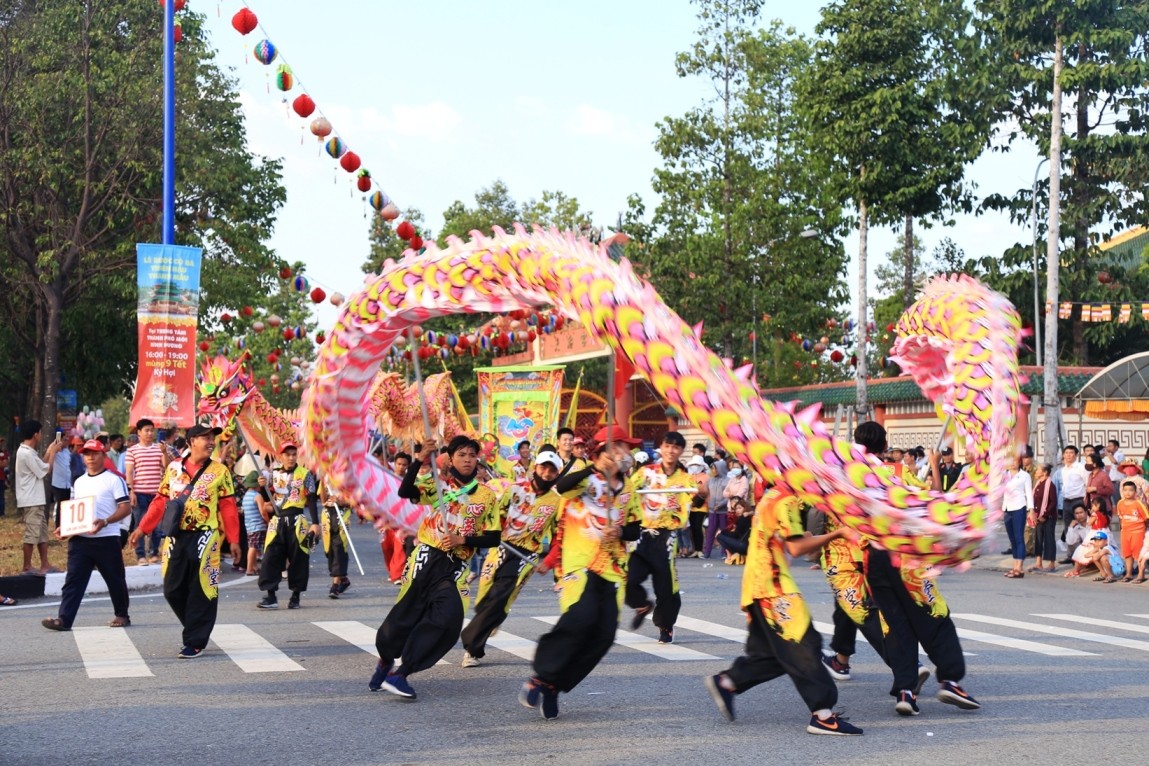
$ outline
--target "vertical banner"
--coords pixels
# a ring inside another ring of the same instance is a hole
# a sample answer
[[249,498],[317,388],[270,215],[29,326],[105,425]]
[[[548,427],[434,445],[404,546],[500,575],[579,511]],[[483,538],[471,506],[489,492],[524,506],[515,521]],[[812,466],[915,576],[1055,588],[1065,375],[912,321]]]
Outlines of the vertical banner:
[[202,249],[174,245],[137,244],[138,286],[138,376],[130,414],[132,424],[143,417],[153,420],[158,427],[187,427],[194,424],[194,400],[195,354],[201,258]]
[[558,426],[563,374],[563,367],[500,367],[476,369],[479,393],[479,430],[483,435],[492,434],[498,443],[496,464],[501,468],[510,465],[517,458],[516,445],[527,439],[535,450],[543,442],[554,442]]

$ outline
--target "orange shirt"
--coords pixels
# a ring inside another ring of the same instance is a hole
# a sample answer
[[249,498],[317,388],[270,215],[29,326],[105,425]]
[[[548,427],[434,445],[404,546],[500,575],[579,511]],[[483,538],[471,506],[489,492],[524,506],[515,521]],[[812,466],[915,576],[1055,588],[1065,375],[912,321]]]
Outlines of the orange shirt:
[[1122,499],[1117,503],[1116,512],[1123,529],[1144,529],[1146,525],[1146,520],[1149,516],[1149,511],[1143,503],[1136,499]]

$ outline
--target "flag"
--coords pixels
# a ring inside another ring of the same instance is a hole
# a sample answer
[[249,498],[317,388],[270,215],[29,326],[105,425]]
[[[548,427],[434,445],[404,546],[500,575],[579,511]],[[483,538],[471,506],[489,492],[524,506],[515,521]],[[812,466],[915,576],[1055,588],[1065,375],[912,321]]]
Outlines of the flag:
[[574,430],[576,426],[581,387],[581,382],[584,370],[580,370],[570,402],[564,423],[564,427]]
[[1080,318],[1082,322],[1092,322],[1092,307],[1087,304],[1081,306]]
[[635,374],[636,370],[634,365],[626,354],[617,352],[613,355],[615,360],[614,381],[614,389],[616,397],[622,394],[631,378]]
[[1112,317],[1112,310],[1110,304],[1103,304],[1100,308],[1100,321],[1111,321]]
[[1059,311],[1058,315],[1059,319],[1070,319],[1072,315],[1072,303],[1068,302],[1062,302],[1059,307]]
[[1119,323],[1128,323],[1131,318],[1131,304],[1125,304],[1121,305],[1118,319]]

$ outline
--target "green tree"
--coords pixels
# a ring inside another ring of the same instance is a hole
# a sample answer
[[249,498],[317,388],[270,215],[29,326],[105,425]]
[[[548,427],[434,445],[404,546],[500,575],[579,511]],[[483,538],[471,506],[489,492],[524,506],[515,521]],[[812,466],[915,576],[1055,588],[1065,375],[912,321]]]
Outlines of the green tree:
[[[366,275],[380,273],[388,259],[398,262],[408,247],[407,242],[401,239],[394,231],[393,227],[378,215],[372,217],[369,229],[369,252],[367,261],[360,267]],[[408,221],[419,230],[424,241],[433,239],[431,232],[425,228],[423,214],[417,208],[410,208],[402,212],[402,219]]]
[[[0,376],[19,381],[0,406],[10,414],[30,413],[46,423],[54,422],[56,390],[64,377],[80,391],[81,400],[96,401],[126,389],[135,375],[135,241],[157,241],[160,215],[161,123],[161,8],[122,0],[90,0],[69,4],[25,0],[10,7],[0,22],[0,223],[5,257],[0,263],[4,282],[28,288],[0,305],[15,353],[1,357]],[[205,247],[200,322],[210,332],[219,307],[263,294],[273,277],[275,258],[262,244],[284,197],[277,164],[248,154],[234,83],[214,65],[214,53],[202,38],[202,16],[184,14],[178,73],[177,242]]]
[[661,120],[656,146],[662,158],[652,186],[661,199],[648,224],[642,200],[632,195],[622,228],[636,238],[627,253],[641,274],[648,276],[667,302],[688,322],[704,321],[703,342],[739,363],[757,356],[760,336],[770,336],[757,373],[763,386],[816,380],[817,368],[790,365],[789,333],[816,333],[845,297],[841,277],[844,267],[842,249],[829,239],[841,225],[840,206],[827,194],[826,166],[814,161],[796,116],[794,83],[811,58],[811,43],[776,22],[764,30],[755,30],[761,2],[712,0],[697,3],[700,26],[695,44],[675,59],[679,77],[698,77],[711,84],[715,95],[682,116]]
[[[519,219],[527,228],[537,225],[547,229],[555,228],[561,231],[574,231],[591,237],[593,227],[592,214],[581,209],[577,198],[568,196],[560,191],[550,191],[544,190],[541,200],[530,200],[522,205]],[[599,239],[602,231],[598,231]]]
[[519,219],[520,211],[503,180],[497,180],[489,187],[478,190],[475,194],[475,207],[468,207],[460,199],[453,202],[444,212],[444,223],[439,237],[445,241],[446,236],[454,235],[464,240],[469,239],[473,230],[490,236],[495,225],[509,231]]
[[[800,103],[821,153],[834,167],[835,190],[840,201],[858,210],[858,325],[867,325],[867,238],[869,225],[904,221],[910,233],[914,218],[939,216],[955,206],[970,204],[962,183],[966,164],[976,157],[988,137],[990,113],[965,99],[974,59],[963,54],[968,14],[958,0],[844,0],[823,7],[814,64],[807,70],[800,86]],[[857,374],[857,405],[860,412],[867,410],[865,383],[868,354],[860,353]]]

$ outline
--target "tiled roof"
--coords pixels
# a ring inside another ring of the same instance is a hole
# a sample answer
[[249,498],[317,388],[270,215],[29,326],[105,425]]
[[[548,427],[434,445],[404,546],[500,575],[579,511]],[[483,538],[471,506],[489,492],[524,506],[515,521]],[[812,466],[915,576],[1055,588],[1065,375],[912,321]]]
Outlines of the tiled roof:
[[[824,406],[847,405],[856,403],[854,380],[837,383],[798,387],[767,389],[762,392],[763,398],[774,401],[798,401],[805,405],[820,403]],[[870,379],[867,386],[868,403],[877,405],[901,402],[922,401],[923,397],[918,385],[908,375],[903,377]],[[1063,367],[1059,370],[1058,383],[1059,393],[1066,396],[1072,396],[1102,368],[1098,367]],[[1021,372],[1029,378],[1022,386],[1022,392],[1031,397],[1040,396],[1044,389],[1044,376],[1041,367],[1023,367]]]

